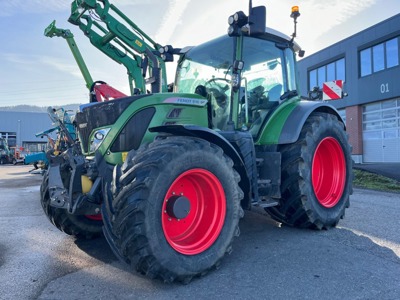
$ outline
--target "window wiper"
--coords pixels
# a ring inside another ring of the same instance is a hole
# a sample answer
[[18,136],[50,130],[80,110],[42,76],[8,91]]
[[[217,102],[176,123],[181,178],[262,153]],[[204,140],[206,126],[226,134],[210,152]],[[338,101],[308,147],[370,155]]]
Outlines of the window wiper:
[[289,90],[291,91],[286,91],[285,93],[280,96],[281,101],[282,100],[289,99],[298,95],[298,94],[297,90]]

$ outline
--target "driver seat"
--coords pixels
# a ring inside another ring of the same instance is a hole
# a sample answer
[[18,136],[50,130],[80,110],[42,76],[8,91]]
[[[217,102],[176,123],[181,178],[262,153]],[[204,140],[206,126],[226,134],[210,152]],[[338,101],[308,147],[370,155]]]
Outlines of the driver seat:
[[280,101],[280,97],[282,94],[282,84],[278,84],[274,86],[268,91],[268,100],[272,102],[278,102]]
[[257,135],[264,120],[268,114],[269,111],[273,108],[279,105],[280,98],[282,94],[282,88],[283,88],[282,84],[277,84],[271,88],[268,92],[266,99],[260,106],[260,107],[257,111],[259,115],[260,116],[256,119],[254,121],[251,125],[249,129],[249,130],[253,136]]

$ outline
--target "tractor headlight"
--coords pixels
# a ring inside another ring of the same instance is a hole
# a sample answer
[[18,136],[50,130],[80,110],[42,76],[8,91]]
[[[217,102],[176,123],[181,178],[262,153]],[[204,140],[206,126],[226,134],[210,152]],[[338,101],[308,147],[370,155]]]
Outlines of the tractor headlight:
[[93,138],[90,144],[90,152],[95,152],[100,146],[104,140],[110,130],[110,128],[104,128],[99,130],[98,130],[93,134]]
[[248,20],[248,18],[244,13],[243,11],[238,11],[233,15],[234,21],[240,27],[242,27],[247,24]]
[[228,34],[229,36],[233,36],[233,35],[235,32],[235,27],[233,26],[229,26],[228,29]]
[[233,24],[235,20],[234,21],[234,16],[232,15],[230,16],[229,16],[228,20],[228,24],[231,25]]

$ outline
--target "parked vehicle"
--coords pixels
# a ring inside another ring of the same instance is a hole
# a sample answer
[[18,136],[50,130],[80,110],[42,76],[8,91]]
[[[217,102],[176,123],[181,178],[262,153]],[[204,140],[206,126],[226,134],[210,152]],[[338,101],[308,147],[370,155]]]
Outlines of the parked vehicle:
[[0,163],[1,165],[11,163],[12,158],[11,156],[11,152],[8,146],[7,140],[4,138],[0,137]]
[[0,137],[0,164],[12,164],[16,165],[17,164],[24,163],[24,158],[26,154],[26,153],[22,147],[14,146],[12,147],[8,146],[8,141],[4,138]]
[[[65,135],[66,148],[58,155],[48,153],[49,166],[41,187],[41,203],[48,218],[59,229],[78,238],[92,238],[103,232],[115,254],[135,270],[147,276],[169,282],[178,281],[187,282],[218,266],[225,254],[231,252],[234,238],[240,234],[239,221],[245,211],[255,206],[262,207],[277,221],[296,227],[319,229],[334,227],[345,214],[352,188],[352,169],[351,150],[343,122],[337,111],[327,102],[302,100],[298,91],[296,56],[304,54],[295,41],[296,29],[291,38],[266,27],[266,7],[251,7],[247,16],[242,10],[230,16],[228,34],[195,47],[179,49],[158,45],[108,0],[73,0],[69,21],[80,28],[94,45],[110,57],[126,66],[131,87],[131,96],[84,105],[75,116],[76,139],[66,128],[64,119],[49,111],[50,116]],[[168,92],[164,62],[173,60],[174,54],[179,56],[173,92]],[[297,24],[298,7],[294,7],[291,15]],[[54,22],[46,31],[47,36],[55,31]]]

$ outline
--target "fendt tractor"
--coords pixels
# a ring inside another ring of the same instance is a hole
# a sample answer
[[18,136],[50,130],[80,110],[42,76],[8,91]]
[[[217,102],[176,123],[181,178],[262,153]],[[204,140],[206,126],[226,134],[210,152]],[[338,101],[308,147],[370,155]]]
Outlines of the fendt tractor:
[[[108,102],[97,99],[93,87],[105,82],[93,82],[87,70],[82,68],[88,88],[92,90],[90,102],[81,106],[74,118],[76,138],[63,126],[63,119],[49,109],[51,118],[65,135],[64,140],[68,145],[61,154],[48,153],[49,166],[41,187],[41,202],[46,215],[57,228],[78,238],[93,238],[103,233],[114,253],[134,270],[151,278],[157,278],[167,282],[187,282],[219,266],[224,255],[231,252],[234,238],[239,235],[239,221],[246,211],[256,206],[266,211],[276,221],[291,226],[321,230],[336,226],[345,213],[352,190],[352,158],[344,123],[336,110],[328,102],[304,100],[299,94],[296,56],[305,54],[295,41],[298,7],[293,7],[291,16],[294,20],[294,33],[290,37],[266,27],[266,8],[262,6],[253,7],[250,0],[248,16],[242,10],[230,16],[228,34],[194,47],[176,48],[157,44],[115,6],[107,0],[74,0],[71,5],[70,23],[78,26],[97,49],[127,68],[131,95],[126,97],[121,93]],[[54,22],[44,31],[47,36],[66,37],[75,55],[77,50],[71,31],[56,28]],[[178,56],[175,83],[167,85],[165,62],[171,61]],[[79,56],[77,61],[81,68],[84,64]]]

